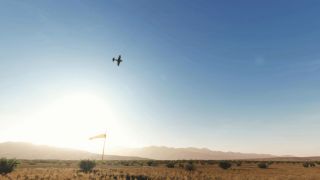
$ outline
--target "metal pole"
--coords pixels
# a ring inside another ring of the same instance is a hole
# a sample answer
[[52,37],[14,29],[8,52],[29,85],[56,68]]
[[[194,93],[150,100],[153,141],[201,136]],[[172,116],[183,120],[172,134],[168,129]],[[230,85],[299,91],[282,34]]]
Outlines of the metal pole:
[[[105,137],[103,146],[102,155],[102,162],[104,157],[104,152],[106,139],[106,134],[105,132]],[[107,132],[107,131],[106,130],[106,132]]]

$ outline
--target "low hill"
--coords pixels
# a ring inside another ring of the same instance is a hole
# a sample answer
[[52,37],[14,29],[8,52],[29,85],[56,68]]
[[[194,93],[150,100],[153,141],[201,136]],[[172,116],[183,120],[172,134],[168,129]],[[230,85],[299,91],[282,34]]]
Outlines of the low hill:
[[[5,142],[0,144],[0,157],[10,158],[23,159],[43,159],[50,160],[48,159],[65,160],[70,160],[91,159],[101,159],[101,155],[88,152],[79,150],[60,148],[53,147],[42,145],[35,145],[30,143],[18,142]],[[141,160],[145,158],[124,156],[110,155],[105,155],[104,159],[109,160]]]

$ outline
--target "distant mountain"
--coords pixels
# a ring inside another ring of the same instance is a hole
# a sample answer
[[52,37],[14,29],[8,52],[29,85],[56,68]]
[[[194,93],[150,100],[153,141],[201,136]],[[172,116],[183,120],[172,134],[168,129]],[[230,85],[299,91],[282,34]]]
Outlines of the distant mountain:
[[187,159],[208,160],[222,160],[241,159],[274,158],[278,157],[277,156],[266,154],[243,153],[233,152],[212,151],[212,150],[205,148],[176,148],[153,146],[148,147],[140,148],[132,148],[126,149],[126,148],[115,150],[111,153],[118,155],[135,156],[147,158],[151,159],[164,160],[176,160]]
[[[188,159],[203,160],[226,160],[247,159],[262,160],[285,161],[320,161],[320,157],[304,157],[282,156],[277,156],[266,154],[243,153],[233,152],[212,151],[212,150],[205,148],[174,148],[159,146],[149,146],[151,147],[137,148],[127,148],[108,150],[108,152],[114,155],[106,155],[103,159],[110,160],[143,160],[147,159],[166,160],[179,160],[183,159],[188,160]],[[30,143],[18,142],[6,142],[4,143],[0,143],[0,158],[4,157],[8,158],[25,159],[46,159],[69,160],[92,159],[100,159],[101,155],[79,150],[59,148],[43,145],[35,145]]]
[[[6,142],[4,143],[0,143],[0,158],[5,157],[5,158],[28,159],[46,159],[69,160],[92,159],[100,159],[101,155],[88,152],[79,150],[59,148],[42,145],[35,145],[30,143],[18,142]],[[145,158],[124,156],[110,155],[105,155],[104,159],[109,160],[141,160]]]
[[298,157],[286,156],[284,157],[269,158],[267,159],[263,158],[261,159],[257,159],[255,160],[260,160],[275,161],[302,161],[300,162],[309,161],[320,161],[320,156],[316,156],[302,157]]

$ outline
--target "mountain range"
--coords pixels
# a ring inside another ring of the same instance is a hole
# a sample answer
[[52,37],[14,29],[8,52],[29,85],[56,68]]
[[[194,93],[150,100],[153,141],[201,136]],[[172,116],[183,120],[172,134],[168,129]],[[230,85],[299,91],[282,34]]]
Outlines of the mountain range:
[[161,146],[149,146],[151,147],[137,148],[124,148],[115,150],[111,152],[112,154],[119,155],[134,156],[160,160],[180,160],[184,159],[205,160],[220,160],[243,159],[249,159],[270,158],[276,158],[278,157],[273,155],[267,154],[243,153],[235,152],[229,152],[215,151],[205,148],[196,148],[192,147],[186,148],[176,148]]
[[[0,144],[0,158],[5,157],[5,158],[28,159],[44,159],[48,160],[52,159],[61,160],[70,160],[91,159],[95,159],[93,160],[101,159],[101,155],[84,151],[72,149],[60,148],[43,145],[35,145],[30,143],[20,142],[5,142]],[[105,155],[103,159],[112,160],[142,160],[146,158],[134,157],[125,156],[109,155]]]
[[[308,157],[280,156],[276,156],[268,154],[243,153],[235,152],[229,152],[215,151],[205,148],[176,148],[161,146],[149,146],[151,147],[135,148],[108,149],[108,152],[113,155],[105,155],[103,159],[110,160],[144,160],[148,159],[163,160],[179,160],[183,159],[187,160],[191,159],[198,160],[232,160],[241,159],[283,161],[320,161],[320,156]],[[5,142],[0,144],[0,157],[22,159],[44,159],[48,160],[52,159],[59,160],[70,160],[93,159],[97,160],[101,158],[101,155],[84,151],[72,149],[60,148],[43,145],[35,145],[30,143],[20,142]]]

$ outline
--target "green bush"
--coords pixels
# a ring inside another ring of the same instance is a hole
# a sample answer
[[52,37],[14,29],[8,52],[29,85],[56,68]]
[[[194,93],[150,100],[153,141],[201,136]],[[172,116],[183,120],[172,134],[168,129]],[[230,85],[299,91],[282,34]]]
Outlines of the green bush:
[[260,164],[259,162],[257,166],[262,169],[264,169],[268,168],[268,164],[264,162],[260,162]]
[[309,162],[309,166],[311,167],[315,167],[317,165],[313,162]]
[[130,165],[128,161],[124,161],[120,163],[124,166],[129,166]]
[[237,161],[236,163],[235,161],[236,166],[241,166],[242,164],[242,162],[241,161]]
[[304,162],[303,165],[303,167],[307,168],[310,167],[314,167],[317,165],[313,162]]
[[180,168],[184,168],[184,164],[182,163],[178,163],[178,167]]
[[154,165],[154,161],[150,160],[146,162],[147,166],[153,166]]
[[186,163],[184,166],[184,169],[187,171],[194,171],[196,168],[194,164],[189,162],[190,163]]
[[220,161],[219,163],[219,167],[226,170],[227,169],[228,169],[233,165],[228,161]]
[[0,160],[0,173],[1,175],[5,175],[12,172],[17,166],[19,163],[18,161],[14,159],[9,159],[3,158],[1,159]]
[[271,161],[270,161],[266,164],[271,165],[275,162]]
[[304,166],[302,167],[308,168],[309,167],[309,163],[308,162],[304,162],[302,165]]
[[96,162],[95,161],[87,160],[81,160],[79,164],[79,166],[81,170],[82,171],[86,173],[92,171],[95,166],[96,166]]
[[205,162],[209,165],[214,165],[216,162],[213,160],[209,160]]
[[170,163],[169,161],[166,165],[166,167],[170,168],[174,168],[175,164],[175,163],[171,161]]

